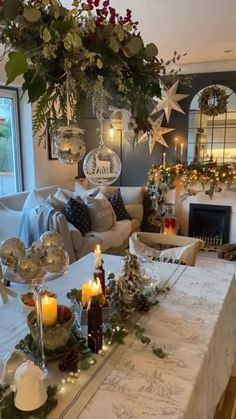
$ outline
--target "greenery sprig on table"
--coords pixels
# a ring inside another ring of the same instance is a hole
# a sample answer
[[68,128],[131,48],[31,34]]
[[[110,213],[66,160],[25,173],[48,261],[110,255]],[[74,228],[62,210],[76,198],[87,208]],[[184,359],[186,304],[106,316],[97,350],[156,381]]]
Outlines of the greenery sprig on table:
[[[207,163],[192,163],[188,165],[179,164],[175,164],[164,167],[163,166],[153,165],[148,172],[147,187],[150,194],[155,188],[159,188],[164,194],[167,190],[172,189],[176,186],[177,182],[180,182],[184,187],[188,195],[195,195],[197,192],[196,188],[197,182],[201,184],[204,191],[212,198],[214,192],[221,192],[221,184],[226,184],[230,185],[236,183],[236,163],[227,163],[220,165],[215,162],[209,162]],[[205,189],[207,185],[209,189]]]
[[66,120],[68,116],[68,101],[70,106],[72,120],[77,121],[85,104],[86,98],[91,97],[95,115],[101,119],[107,111],[108,102],[113,95],[119,106],[130,109],[135,120],[137,133],[140,129],[145,132],[151,129],[149,115],[153,97],[160,97],[161,93],[160,84],[160,78],[167,73],[172,74],[176,71],[167,69],[170,64],[178,62],[181,56],[175,51],[172,58],[166,62],[157,57],[158,50],[155,44],[151,43],[145,45],[138,29],[138,22],[133,20],[131,10],[127,9],[124,17],[120,16],[110,4],[110,0],[74,0],[70,9],[65,8],[59,0],[6,0],[0,3],[0,41],[5,47],[5,54],[9,54],[6,65],[7,83],[12,83],[19,74],[24,77],[23,91],[28,93],[30,103],[36,103],[33,122],[34,132],[42,131],[42,137],[46,132],[46,122],[50,120],[51,129],[56,129],[60,120]]

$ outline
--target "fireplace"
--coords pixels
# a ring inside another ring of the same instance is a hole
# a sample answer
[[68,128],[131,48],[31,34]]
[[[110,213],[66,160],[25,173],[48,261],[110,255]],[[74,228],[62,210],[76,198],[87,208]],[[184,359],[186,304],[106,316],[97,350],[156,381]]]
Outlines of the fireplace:
[[191,203],[189,210],[189,236],[200,238],[205,241],[205,244],[213,249],[225,243],[229,243],[230,214],[231,210],[231,206],[216,205],[194,204]]

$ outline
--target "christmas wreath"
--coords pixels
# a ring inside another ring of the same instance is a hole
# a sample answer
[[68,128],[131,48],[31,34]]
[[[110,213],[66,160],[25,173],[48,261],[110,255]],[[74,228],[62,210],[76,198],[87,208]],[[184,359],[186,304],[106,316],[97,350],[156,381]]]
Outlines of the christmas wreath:
[[198,103],[200,111],[204,114],[210,116],[217,116],[217,115],[226,113],[227,110],[228,96],[225,90],[219,87],[215,86],[212,86],[205,88],[200,95],[198,99]]

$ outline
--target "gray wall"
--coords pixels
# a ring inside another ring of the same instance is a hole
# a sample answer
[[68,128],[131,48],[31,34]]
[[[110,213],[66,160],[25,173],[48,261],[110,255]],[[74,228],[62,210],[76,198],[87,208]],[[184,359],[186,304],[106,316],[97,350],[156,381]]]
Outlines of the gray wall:
[[[206,73],[192,75],[191,87],[179,84],[178,93],[191,95],[179,103],[185,112],[185,114],[173,111],[168,125],[164,117],[162,126],[176,129],[164,136],[169,148],[166,148],[157,143],[151,155],[149,153],[148,142],[138,146],[133,151],[123,140],[121,149],[120,138],[120,132],[116,133],[116,137],[112,143],[107,134],[105,140],[105,145],[111,148],[119,154],[121,158],[123,167],[121,179],[116,183],[129,186],[137,186],[145,184],[147,177],[147,173],[152,164],[161,164],[162,160],[162,153],[166,151],[166,162],[170,163],[174,161],[174,138],[178,136],[179,142],[185,143],[185,153],[188,133],[188,112],[192,99],[198,91],[207,86],[212,84],[217,83],[227,86],[236,92],[236,71],[232,72]],[[86,132],[86,136],[87,152],[94,148],[98,147],[99,143],[99,138],[96,132],[96,128],[99,124],[90,111],[86,111],[87,113],[84,118],[82,124]],[[83,176],[82,161],[79,165],[79,176]],[[104,133],[108,133],[109,124],[108,121]]]

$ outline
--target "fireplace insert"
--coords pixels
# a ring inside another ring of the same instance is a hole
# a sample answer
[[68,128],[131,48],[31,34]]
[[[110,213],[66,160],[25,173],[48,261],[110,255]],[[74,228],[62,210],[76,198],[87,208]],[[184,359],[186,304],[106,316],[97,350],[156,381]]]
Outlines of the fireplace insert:
[[229,206],[216,205],[194,204],[190,204],[189,213],[189,236],[200,238],[205,241],[206,245],[218,246],[225,243],[229,242],[230,215],[231,207]]

